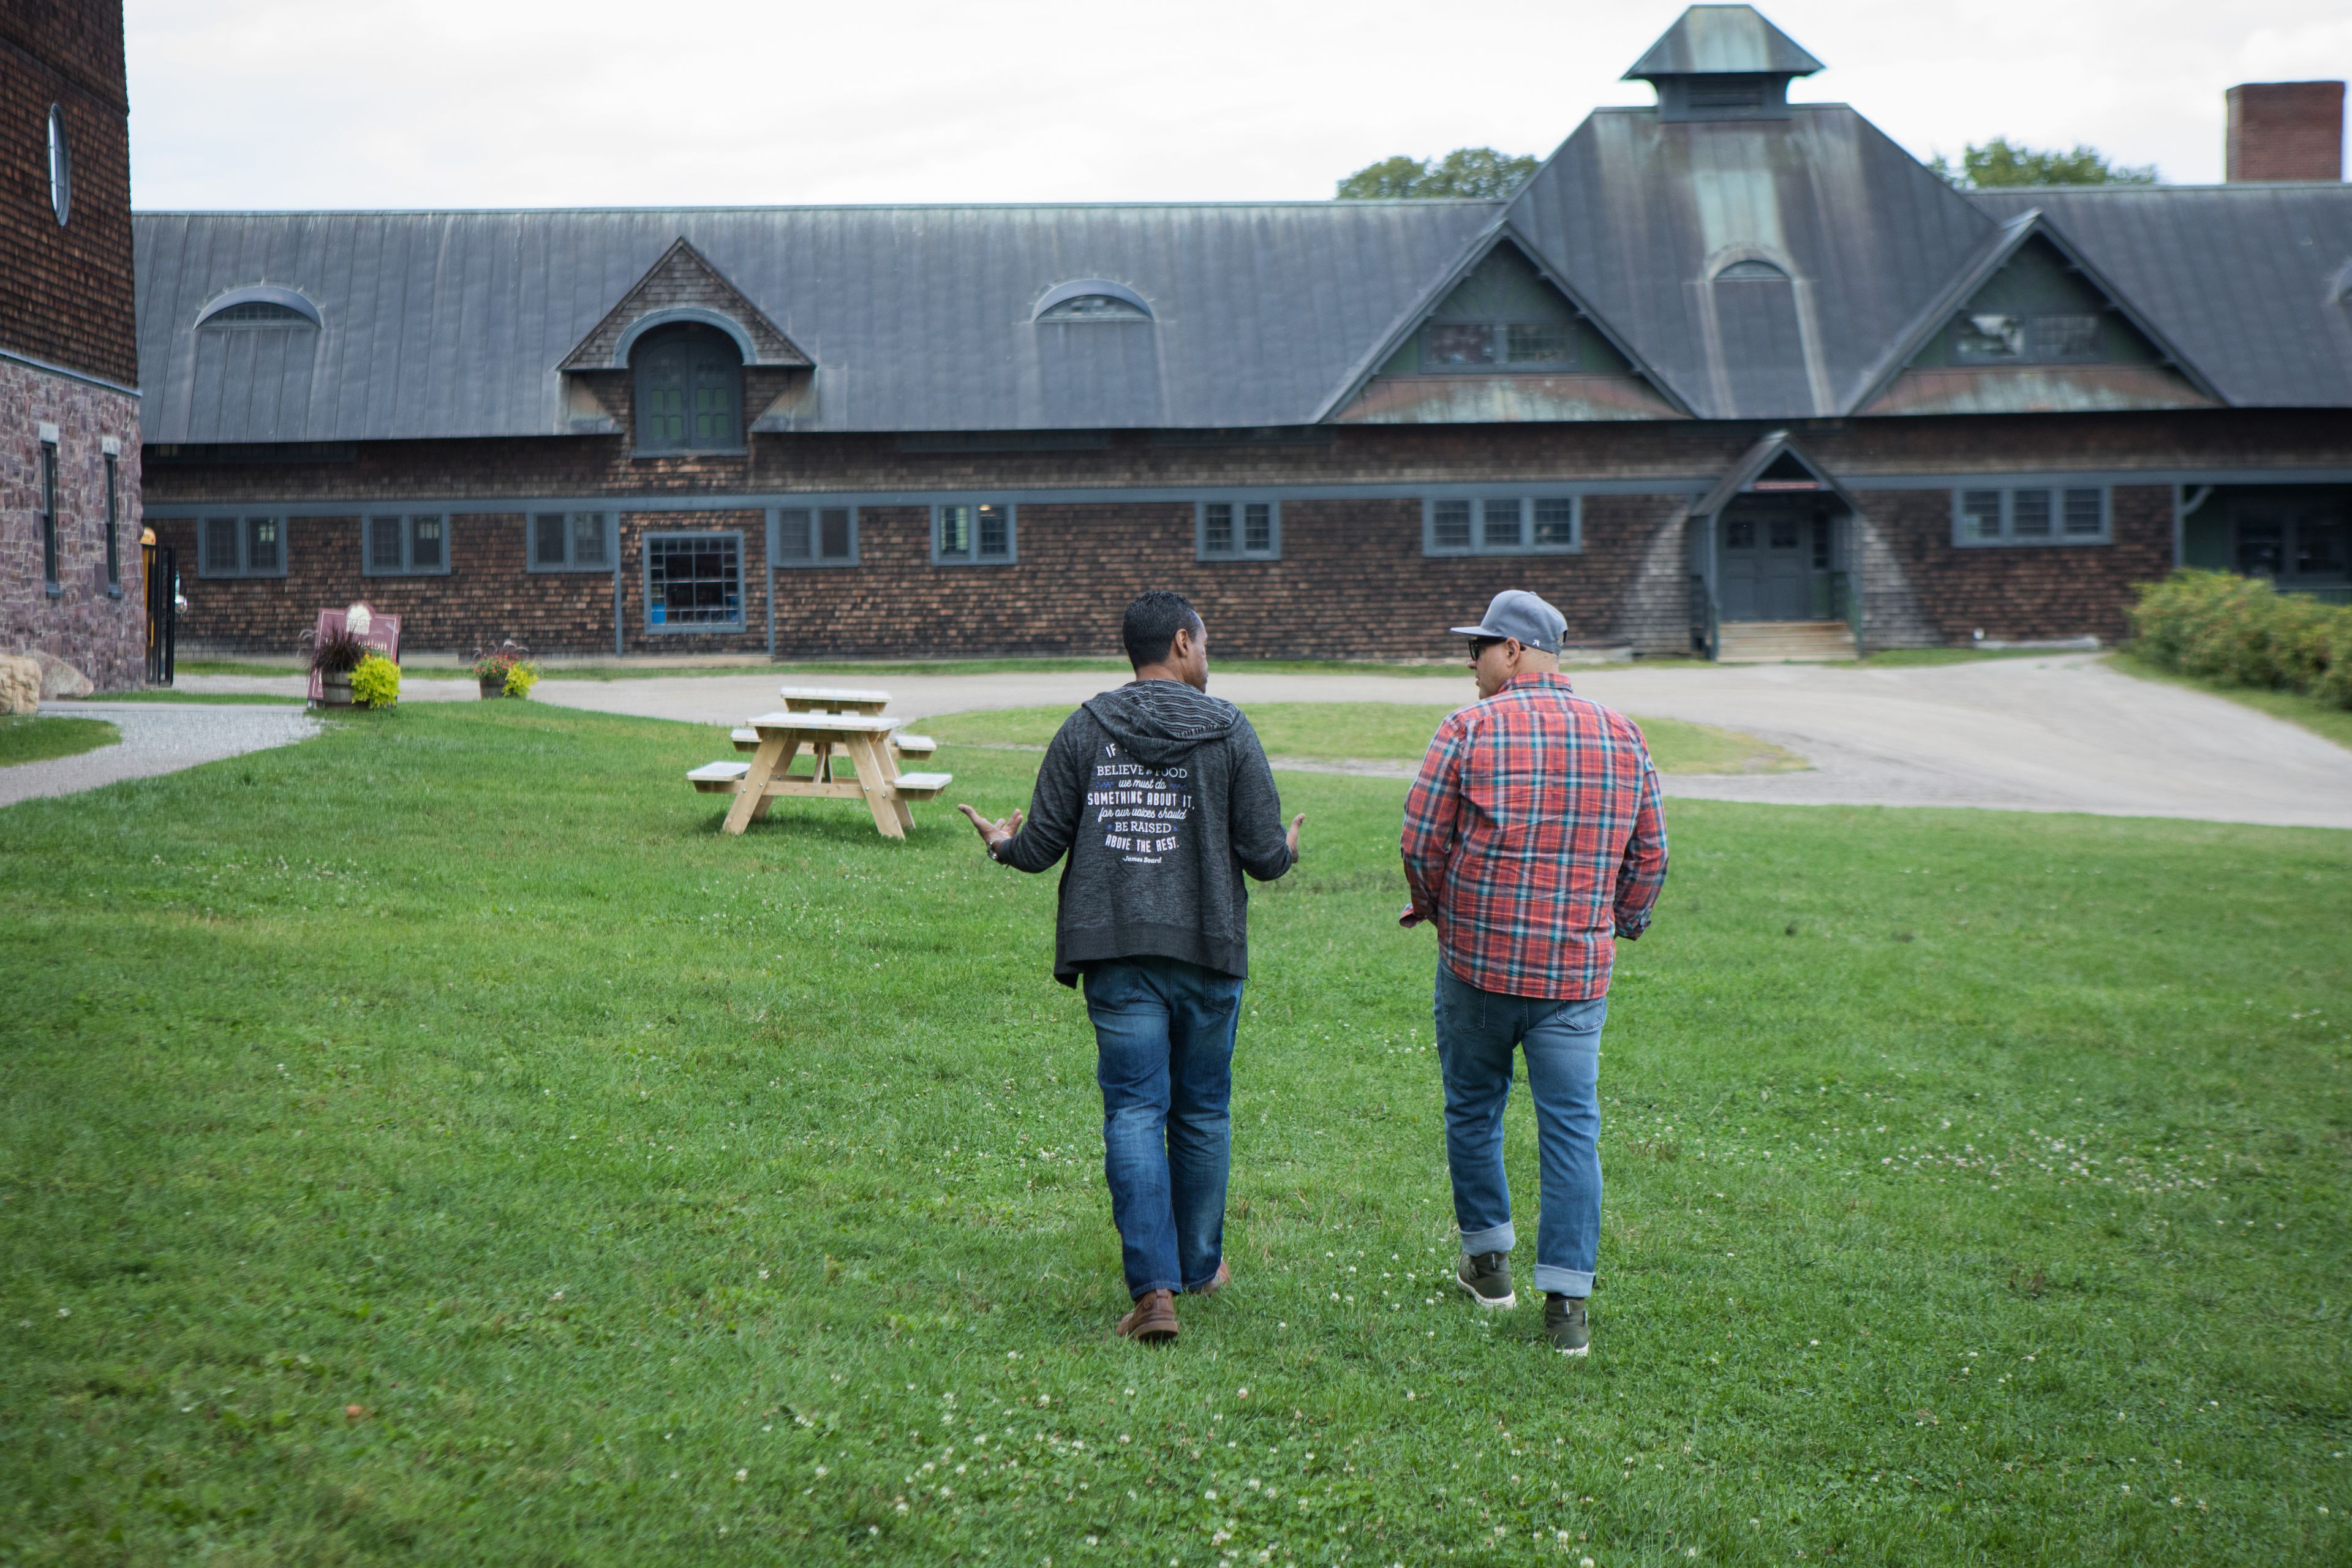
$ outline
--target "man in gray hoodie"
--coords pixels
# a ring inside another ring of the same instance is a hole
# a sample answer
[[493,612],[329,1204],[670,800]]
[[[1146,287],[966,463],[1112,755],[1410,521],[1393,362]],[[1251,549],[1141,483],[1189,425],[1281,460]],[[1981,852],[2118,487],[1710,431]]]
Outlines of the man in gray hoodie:
[[1181,595],[1153,590],[1127,607],[1121,635],[1136,676],[1131,683],[1087,700],[1063,723],[1040,767],[1025,824],[1019,809],[999,823],[961,805],[998,862],[1034,874],[1068,857],[1060,885],[1054,976],[1064,984],[1082,984],[1098,1045],[1097,1076],[1104,1100],[1105,1168],[1133,1309],[1118,1324],[1119,1334],[1154,1344],[1176,1338],[1175,1292],[1212,1294],[1231,1279],[1221,1248],[1230,1150],[1231,1063],[1247,957],[1244,873],[1271,881],[1297,864],[1300,816],[1285,831],[1271,771],[1252,726],[1234,705],[1208,696],[1206,626]]

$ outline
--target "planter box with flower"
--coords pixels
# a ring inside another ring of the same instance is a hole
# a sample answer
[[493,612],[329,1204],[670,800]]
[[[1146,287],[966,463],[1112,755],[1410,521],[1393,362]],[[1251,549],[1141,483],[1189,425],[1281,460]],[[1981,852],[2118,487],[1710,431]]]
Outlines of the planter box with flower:
[[320,634],[315,631],[304,632],[297,649],[306,654],[310,669],[321,678],[320,706],[352,707],[352,671],[375,650],[347,629],[338,629]]
[[539,668],[527,648],[508,640],[496,647],[477,651],[472,665],[481,697],[486,700],[505,697],[520,699],[529,697],[539,678]]

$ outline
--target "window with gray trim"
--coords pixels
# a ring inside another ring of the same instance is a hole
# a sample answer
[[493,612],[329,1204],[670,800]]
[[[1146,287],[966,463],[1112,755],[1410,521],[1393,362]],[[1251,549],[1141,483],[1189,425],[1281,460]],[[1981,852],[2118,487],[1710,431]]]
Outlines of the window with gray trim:
[[1433,322],[1423,330],[1423,371],[1569,370],[1575,368],[1578,358],[1574,330],[1567,323],[1493,321],[1486,322]]
[[283,577],[287,574],[288,560],[285,520],[273,517],[207,517],[199,521],[199,576],[209,579]]
[[716,328],[700,324],[682,324],[659,328],[638,341],[630,353],[635,399],[636,450],[641,455],[697,452],[740,452],[744,447],[740,405],[742,355],[736,342]]
[[447,574],[451,569],[450,520],[445,515],[373,515],[365,519],[362,565],[363,576],[383,576]]
[[1953,491],[1953,543],[1960,547],[2101,544],[2111,542],[2111,492],[2105,487],[1983,487]]
[[52,595],[61,592],[58,554],[58,447],[55,440],[44,440],[39,443],[39,498],[45,587]]
[[730,632],[744,629],[741,585],[741,532],[733,531],[647,534],[644,545],[646,628],[653,633]]
[[60,106],[52,103],[47,120],[47,162],[52,211],[60,226],[68,223],[71,203],[71,153]]
[[615,518],[610,512],[586,511],[535,513],[529,518],[528,570],[534,573],[579,572],[611,572],[616,561]]
[[830,566],[853,566],[857,564],[857,510],[848,507],[786,508],[778,509],[778,542],[775,563],[780,568]]
[[1574,496],[1497,496],[1433,499],[1424,501],[1424,555],[1572,553],[1581,551],[1580,500]]
[[1006,564],[1016,559],[1016,510],[1012,503],[986,502],[944,502],[932,507],[932,562],[940,564]]
[[109,450],[103,457],[105,521],[105,562],[107,587],[119,595],[121,585],[119,477],[119,456]]
[[1279,504],[1269,499],[1196,502],[1197,558],[1203,561],[1280,558]]

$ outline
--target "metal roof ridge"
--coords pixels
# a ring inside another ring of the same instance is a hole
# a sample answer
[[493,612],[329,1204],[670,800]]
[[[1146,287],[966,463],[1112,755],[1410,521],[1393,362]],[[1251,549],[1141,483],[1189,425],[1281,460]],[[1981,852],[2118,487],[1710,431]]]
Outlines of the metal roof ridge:
[[1299,198],[1231,199],[1227,200],[958,203],[953,202],[891,203],[748,204],[704,205],[636,205],[331,208],[185,208],[134,209],[134,218],[236,217],[350,217],[723,215],[838,212],[1118,210],[1330,209],[1384,207],[1421,208],[1507,205],[1507,199],[1468,197],[1348,198]]

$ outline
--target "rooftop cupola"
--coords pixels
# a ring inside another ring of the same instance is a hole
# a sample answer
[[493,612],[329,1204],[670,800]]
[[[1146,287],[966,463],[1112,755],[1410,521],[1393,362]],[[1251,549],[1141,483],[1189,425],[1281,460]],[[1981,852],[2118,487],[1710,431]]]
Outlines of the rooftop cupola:
[[1702,5],[1690,6],[1625,74],[1623,79],[1650,81],[1657,94],[1661,121],[1701,121],[1786,119],[1790,111],[1785,96],[1790,79],[1825,68],[1820,62],[1748,5]]

